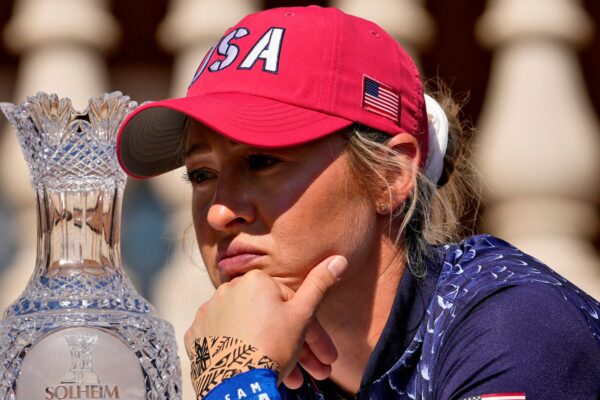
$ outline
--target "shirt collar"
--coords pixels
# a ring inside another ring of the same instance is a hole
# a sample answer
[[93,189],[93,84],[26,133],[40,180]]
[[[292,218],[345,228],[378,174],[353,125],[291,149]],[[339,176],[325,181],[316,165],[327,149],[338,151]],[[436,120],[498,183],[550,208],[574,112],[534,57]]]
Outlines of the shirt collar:
[[426,277],[416,278],[408,269],[403,272],[389,317],[377,343],[370,357],[361,381],[361,390],[386,373],[397,362],[408,347],[422,322],[434,291],[440,271],[439,263],[427,261]]

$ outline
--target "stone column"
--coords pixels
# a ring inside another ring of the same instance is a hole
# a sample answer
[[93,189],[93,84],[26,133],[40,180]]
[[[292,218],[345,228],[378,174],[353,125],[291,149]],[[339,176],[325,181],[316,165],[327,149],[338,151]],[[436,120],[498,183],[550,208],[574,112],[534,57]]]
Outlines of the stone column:
[[38,91],[55,92],[62,97],[70,97],[77,108],[85,107],[90,96],[101,94],[108,86],[108,73],[106,64],[102,53],[115,45],[119,38],[119,29],[116,21],[109,13],[109,4],[107,0],[17,0],[14,15],[4,30],[4,40],[7,47],[12,51],[20,55],[20,62],[15,100],[20,102],[28,95],[34,94]]
[[586,43],[592,35],[593,26],[578,0],[489,0],[487,10],[478,22],[476,32],[480,41],[494,51],[488,91],[481,116],[476,151],[484,186],[484,192],[487,205],[483,220],[483,229],[504,238],[540,259],[595,297],[600,299],[600,261],[591,240],[598,233],[599,221],[596,205],[600,197],[600,128],[586,91],[576,53],[577,47]]
[[[119,30],[116,22],[108,10],[109,3],[105,0],[16,0],[14,14],[3,30],[5,46],[20,56],[14,103],[19,102],[39,91],[53,92],[62,97],[71,97],[76,108],[83,109],[89,97],[101,94],[108,86],[108,72],[102,53],[115,44],[119,37]],[[14,133],[7,130],[0,138],[0,188],[17,210],[17,224],[9,228],[18,230],[19,250],[14,262],[0,277],[0,308],[4,308],[19,295],[34,267],[36,250],[35,197],[30,185],[29,173]]]
[[435,24],[425,8],[423,0],[332,0],[331,5],[350,14],[373,21],[379,25],[402,44],[418,65],[418,54],[430,45],[435,35]]
[[[172,211],[170,237],[173,241],[175,250],[172,257],[155,281],[153,299],[162,317],[167,319],[174,325],[181,359],[184,388],[184,400],[195,400],[193,388],[190,381],[190,366],[183,342],[184,333],[192,324],[196,311],[200,304],[209,299],[214,291],[200,258],[192,225],[191,210],[191,188],[181,179],[185,169],[179,169],[149,181],[153,188],[170,207]],[[187,88],[196,69],[207,52],[220,38],[226,30],[244,16],[259,9],[257,0],[171,0],[168,14],[159,26],[158,37],[162,47],[175,54],[170,97],[180,97],[185,95]]]

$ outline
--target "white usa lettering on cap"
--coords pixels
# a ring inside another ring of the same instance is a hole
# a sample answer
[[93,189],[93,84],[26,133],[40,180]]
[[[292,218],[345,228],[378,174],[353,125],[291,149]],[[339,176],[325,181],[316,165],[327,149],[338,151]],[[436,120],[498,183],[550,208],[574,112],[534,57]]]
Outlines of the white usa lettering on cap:
[[237,57],[239,53],[239,48],[237,45],[230,43],[233,38],[238,39],[243,37],[249,34],[249,31],[245,28],[238,28],[227,35],[220,41],[218,45],[217,52],[220,56],[225,56],[226,58],[222,60],[217,60],[210,65],[209,69],[212,73],[223,69],[227,67],[234,62]]
[[[270,27],[255,44],[239,66],[238,69],[244,70],[253,69],[258,60],[263,60],[263,65],[262,71],[277,74],[279,66],[279,61],[285,30],[285,28],[275,27]],[[231,42],[251,34],[248,29],[242,27],[234,30],[225,36],[214,46],[210,49],[202,61],[195,74],[190,84],[190,86],[202,75],[207,68],[211,72],[218,72],[230,66],[237,58],[240,52],[239,46]],[[208,65],[216,51],[219,56],[226,58],[215,60],[209,67]]]
[[264,60],[263,71],[269,72],[277,74],[281,47],[285,31],[284,28],[273,27],[268,30],[254,46],[238,68],[241,69],[251,69],[259,58]]

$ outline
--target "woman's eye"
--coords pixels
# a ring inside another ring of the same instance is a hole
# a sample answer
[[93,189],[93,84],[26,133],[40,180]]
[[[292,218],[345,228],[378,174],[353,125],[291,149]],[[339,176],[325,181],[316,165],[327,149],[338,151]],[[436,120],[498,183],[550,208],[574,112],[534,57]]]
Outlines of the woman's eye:
[[195,170],[188,171],[183,175],[184,180],[188,181],[193,185],[201,184],[205,182],[210,179],[214,178],[216,176],[214,172],[206,169],[197,169]]
[[272,166],[280,161],[279,159],[273,156],[264,154],[254,154],[247,157],[249,169],[255,171],[265,169]]

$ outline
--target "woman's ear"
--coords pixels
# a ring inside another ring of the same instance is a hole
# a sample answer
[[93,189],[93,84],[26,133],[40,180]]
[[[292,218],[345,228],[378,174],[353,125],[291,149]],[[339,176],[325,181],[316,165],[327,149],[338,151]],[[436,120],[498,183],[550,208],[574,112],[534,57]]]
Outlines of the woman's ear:
[[381,191],[377,198],[377,212],[381,214],[387,214],[400,207],[413,190],[416,183],[416,179],[421,157],[418,142],[415,136],[407,133],[401,133],[394,136],[387,142],[387,146],[391,151],[385,156],[390,157],[396,157],[399,159],[389,165],[399,165],[401,168],[394,168],[386,171],[388,187]]

